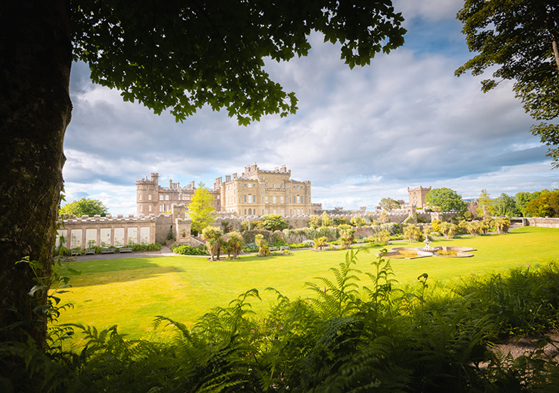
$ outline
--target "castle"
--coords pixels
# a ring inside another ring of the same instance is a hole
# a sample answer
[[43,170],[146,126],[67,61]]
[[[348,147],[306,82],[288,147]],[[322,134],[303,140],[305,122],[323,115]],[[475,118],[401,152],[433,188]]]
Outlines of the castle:
[[[278,214],[284,216],[291,216],[312,215],[318,206],[311,203],[311,181],[291,180],[291,170],[287,170],[286,166],[277,167],[272,170],[262,170],[254,163],[245,167],[245,171],[239,177],[237,173],[225,176],[225,182],[221,176],[217,178],[214,184],[214,188],[209,191],[213,197],[213,206],[216,211],[234,213],[239,216],[258,216],[270,214]],[[169,211],[173,205],[182,204],[189,205],[196,190],[194,181],[186,186],[181,188],[179,183],[174,183],[169,179],[169,187],[159,187],[159,173],[151,173],[151,179],[143,179],[136,182],[137,192],[137,216],[165,213]]]
[[431,187],[426,187],[418,186],[420,187],[412,188],[408,188],[409,200],[409,204],[413,206],[415,206],[419,208],[423,208],[425,206],[426,202],[425,203],[426,196],[431,189]]

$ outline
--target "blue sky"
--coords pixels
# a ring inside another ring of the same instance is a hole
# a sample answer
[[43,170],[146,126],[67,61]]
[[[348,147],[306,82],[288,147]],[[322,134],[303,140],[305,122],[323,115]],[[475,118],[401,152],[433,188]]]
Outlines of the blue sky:
[[141,105],[122,102],[119,92],[91,84],[87,65],[81,63],[73,64],[70,89],[74,107],[72,121],[67,130],[65,142],[66,163],[64,169],[66,202],[85,197],[102,200],[112,214],[135,214],[135,181],[155,172],[160,173],[160,185],[168,184],[169,178],[184,185],[194,180],[212,186],[216,177],[243,171],[244,166],[255,162],[264,170],[286,164],[296,180],[312,180],[312,202],[322,202],[325,207],[343,206],[347,208],[366,206],[371,209],[384,197],[407,200],[407,187],[425,186],[452,188],[465,198],[476,198],[484,188],[494,197],[525,191],[559,188],[559,170],[552,171],[550,162],[545,156],[547,149],[528,131],[533,122],[514,97],[511,83],[504,82],[486,95],[480,91],[480,81],[491,75],[454,77],[454,71],[470,57],[456,14],[463,2],[454,0],[398,0],[394,6],[403,13],[408,31],[405,45],[387,55],[377,55],[367,67],[350,70],[339,58],[339,48],[324,41],[318,33],[310,37],[313,48],[307,57],[280,64],[269,61],[266,68],[274,80],[282,84],[286,91],[294,91],[299,99],[299,113],[288,117],[270,116],[247,127],[241,127],[225,113],[204,108],[183,123],[178,123],[167,113],[157,116]]

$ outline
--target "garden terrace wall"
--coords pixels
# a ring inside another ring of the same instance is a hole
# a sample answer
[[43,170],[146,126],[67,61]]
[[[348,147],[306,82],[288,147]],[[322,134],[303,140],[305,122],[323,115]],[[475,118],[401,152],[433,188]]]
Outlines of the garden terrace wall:
[[91,217],[85,215],[79,218],[73,216],[68,219],[59,221],[60,225],[56,243],[57,246],[61,245],[67,248],[88,248],[93,246],[110,247],[119,247],[137,244],[150,244],[155,243],[157,236],[157,225],[162,223],[166,218],[163,216],[157,217],[153,215],[136,217],[132,215],[125,217],[122,215],[102,217],[98,215]]
[[533,217],[529,217],[525,219],[528,223],[528,226],[544,227],[553,228],[559,228],[559,218],[547,218]]

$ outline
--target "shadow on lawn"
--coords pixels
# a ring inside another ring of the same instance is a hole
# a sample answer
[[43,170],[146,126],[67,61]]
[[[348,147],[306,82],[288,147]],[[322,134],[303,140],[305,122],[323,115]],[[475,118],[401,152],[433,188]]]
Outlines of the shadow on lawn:
[[151,258],[131,258],[129,259],[103,260],[83,261],[74,262],[70,263],[69,267],[81,272],[78,274],[73,274],[69,272],[67,275],[71,277],[69,284],[73,287],[83,287],[108,284],[118,282],[127,282],[147,279],[159,275],[170,273],[181,273],[187,271],[180,266],[162,266],[151,261]]

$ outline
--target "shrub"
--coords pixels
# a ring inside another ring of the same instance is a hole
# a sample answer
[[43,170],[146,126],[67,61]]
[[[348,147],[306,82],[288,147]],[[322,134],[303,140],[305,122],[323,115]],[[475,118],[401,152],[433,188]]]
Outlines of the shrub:
[[194,247],[187,245],[181,245],[173,248],[173,252],[182,255],[209,255],[205,246],[195,247]]
[[259,234],[255,236],[255,241],[258,247],[258,255],[261,256],[266,256],[270,254],[270,250],[267,241],[265,240],[263,235]]

